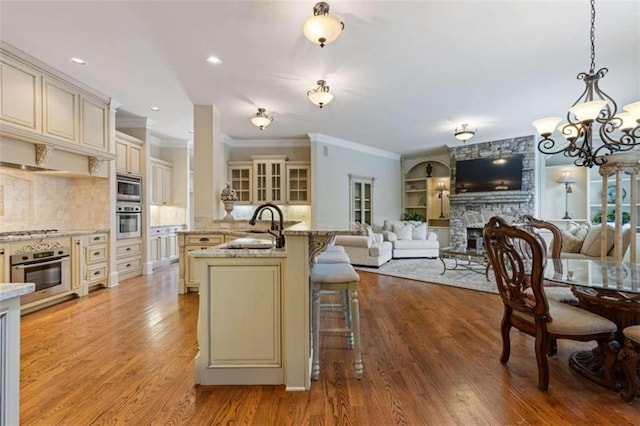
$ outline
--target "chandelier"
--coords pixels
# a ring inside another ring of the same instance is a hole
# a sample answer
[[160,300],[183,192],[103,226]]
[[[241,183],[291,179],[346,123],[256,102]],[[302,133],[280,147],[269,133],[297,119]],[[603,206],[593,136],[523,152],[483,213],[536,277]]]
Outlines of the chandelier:
[[334,16],[329,15],[329,5],[325,2],[319,2],[314,5],[313,11],[314,15],[306,19],[303,25],[303,32],[307,39],[323,48],[327,44],[336,40],[344,28],[344,23]]
[[251,118],[251,122],[262,131],[265,128],[270,125],[274,118],[269,114],[268,114],[264,108],[258,108],[256,115]]
[[454,136],[459,140],[463,142],[465,142],[475,135],[477,129],[475,130],[468,129],[468,124],[462,124],[462,128],[456,128],[454,132]]
[[334,96],[329,92],[330,88],[326,84],[326,80],[318,80],[316,88],[308,91],[307,95],[310,101],[321,108],[331,102]]
[[[563,120],[558,117],[543,118],[532,122],[542,138],[538,143],[538,150],[544,154],[556,154],[561,153],[567,157],[575,158],[574,162],[575,166],[593,167],[594,165],[601,166],[607,162],[606,156],[618,152],[627,151],[640,144],[640,102],[632,103],[623,107],[625,112],[618,113],[617,105],[613,98],[599,88],[599,80],[608,73],[608,68],[601,68],[595,72],[595,0],[591,0],[591,25],[590,29],[591,59],[590,69],[588,73],[579,73],[576,78],[585,82],[585,89],[569,110],[566,117],[567,123],[558,124]],[[568,143],[557,143],[550,137],[557,127]],[[593,142],[594,133],[598,134],[602,144],[596,147]]]

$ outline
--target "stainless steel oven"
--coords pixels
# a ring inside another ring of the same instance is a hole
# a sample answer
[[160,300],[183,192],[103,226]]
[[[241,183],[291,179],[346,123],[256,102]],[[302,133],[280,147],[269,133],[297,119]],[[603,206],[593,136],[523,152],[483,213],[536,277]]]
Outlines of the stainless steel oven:
[[67,291],[71,290],[71,277],[69,248],[58,248],[54,249],[18,254],[10,256],[11,278],[11,282],[20,283],[35,283],[35,292],[22,296],[21,303],[25,304]]
[[121,239],[136,238],[141,237],[141,205],[136,203],[118,203],[116,206],[116,239],[120,240]]
[[134,202],[140,202],[142,197],[141,182],[141,178],[136,176],[125,175],[117,174],[116,177],[117,197],[117,201]]

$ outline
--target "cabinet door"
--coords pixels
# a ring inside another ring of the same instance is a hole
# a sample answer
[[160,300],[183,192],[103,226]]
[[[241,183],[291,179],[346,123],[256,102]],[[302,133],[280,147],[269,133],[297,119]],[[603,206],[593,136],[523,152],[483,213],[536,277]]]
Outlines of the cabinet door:
[[254,202],[259,203],[270,202],[283,204],[285,198],[284,195],[285,188],[284,184],[285,160],[256,160],[254,163],[254,182],[255,186],[254,193]]
[[75,89],[67,85],[62,82],[44,77],[43,80],[43,134],[61,139],[70,142],[78,143],[79,139],[78,135],[79,129],[79,114],[78,110],[79,102],[79,92]]
[[309,166],[287,166],[287,204],[310,204],[309,179]]
[[229,166],[228,179],[231,186],[235,191],[238,198],[237,204],[251,204],[252,200],[252,166],[249,165],[245,166]]
[[350,219],[353,222],[372,225],[373,210],[372,209],[373,205],[372,201],[373,178],[359,177],[350,176],[350,198],[351,202]]
[[41,75],[35,71],[21,64],[10,61],[3,58],[0,64],[0,118],[3,122],[37,132],[41,132]]
[[177,258],[178,256],[178,246],[177,235],[173,234],[169,234],[167,238],[167,257],[172,260]]
[[173,174],[173,170],[168,167],[163,167],[162,180],[162,204],[172,204],[172,196]]
[[159,247],[160,241],[160,237],[156,236],[155,236],[150,239],[150,251],[151,261],[154,262],[161,260],[159,255],[160,253]]
[[132,174],[141,175],[142,168],[141,164],[142,154],[142,148],[136,145],[129,144],[128,149],[128,172]]
[[153,163],[152,166],[152,192],[151,203],[157,205],[162,204],[162,200],[163,190],[162,186],[163,182],[163,170],[161,165]]
[[0,282],[6,283],[11,282],[10,277],[5,277],[5,249],[4,247],[0,247]]
[[81,121],[82,125],[81,132],[81,144],[88,146],[104,151],[108,150],[108,106],[107,106],[82,95],[80,99],[81,105]]
[[124,142],[116,141],[116,172],[128,173],[128,168],[127,164],[128,160],[128,144]]

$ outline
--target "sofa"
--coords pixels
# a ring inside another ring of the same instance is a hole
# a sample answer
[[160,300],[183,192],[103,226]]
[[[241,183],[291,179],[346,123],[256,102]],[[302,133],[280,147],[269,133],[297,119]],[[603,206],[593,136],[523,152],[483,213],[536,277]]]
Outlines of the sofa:
[[352,265],[371,266],[378,267],[392,258],[392,243],[383,240],[383,234],[375,233],[369,228],[366,235],[336,235],[333,244],[343,247]]
[[[561,231],[562,237],[562,241],[561,258],[570,259],[587,259],[600,258],[601,252],[601,224],[593,226],[586,224],[583,225],[569,222],[567,228]],[[606,248],[607,258],[612,258],[614,254],[614,249],[615,243],[614,238],[615,230],[613,224],[608,223],[607,225],[607,246]],[[622,226],[622,255],[624,256],[630,244],[630,240],[634,235],[633,229],[628,225]]]
[[418,221],[385,220],[383,226],[382,234],[385,241],[389,242],[393,245],[392,258],[415,258],[419,257],[432,258],[437,258],[439,254],[439,242],[435,233],[428,231],[427,223]]

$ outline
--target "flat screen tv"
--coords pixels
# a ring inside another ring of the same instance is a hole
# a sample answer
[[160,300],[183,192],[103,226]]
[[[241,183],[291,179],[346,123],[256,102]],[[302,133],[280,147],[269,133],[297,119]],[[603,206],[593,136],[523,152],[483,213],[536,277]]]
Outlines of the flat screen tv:
[[521,190],[522,184],[523,154],[516,154],[514,155],[499,157],[507,161],[495,161],[497,158],[482,158],[457,161],[455,165],[456,170],[455,175],[455,193],[482,192],[513,190]]

